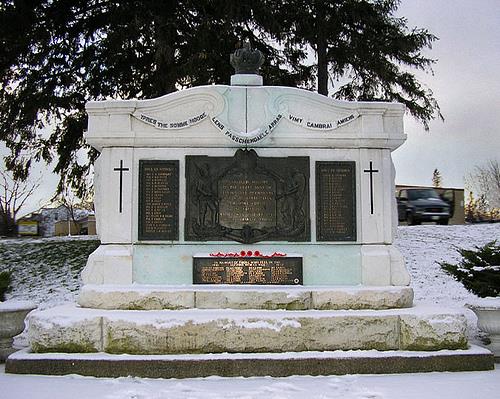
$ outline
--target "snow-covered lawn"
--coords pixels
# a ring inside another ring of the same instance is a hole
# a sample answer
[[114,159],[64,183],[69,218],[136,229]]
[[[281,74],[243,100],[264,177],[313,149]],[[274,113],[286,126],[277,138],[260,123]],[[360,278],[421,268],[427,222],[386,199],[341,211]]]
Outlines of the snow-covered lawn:
[[[399,226],[398,231],[398,236],[395,243],[402,253],[411,276],[415,297],[414,302],[437,304],[452,308],[457,307],[462,308],[464,304],[478,298],[473,294],[469,292],[459,283],[442,271],[438,263],[444,261],[452,263],[456,263],[460,260],[460,256],[456,249],[461,248],[472,249],[476,246],[481,246],[494,240],[500,241],[500,223],[492,224],[461,225],[453,226],[424,225],[418,226]],[[477,318],[471,310],[463,309],[468,320],[469,332],[469,338],[472,343],[480,343],[482,335],[478,330],[476,324]]]
[[[126,378],[108,379],[74,376],[56,377],[38,376],[6,375],[0,365],[0,398],[68,398],[75,399],[88,398],[129,399],[162,398],[272,398],[342,398],[349,399],[416,398],[463,399],[468,398],[495,399],[500,398],[500,368],[488,372],[438,373],[395,375],[359,375],[318,377],[298,376],[283,378],[223,378],[217,377],[177,380]],[[412,277],[412,285],[415,291],[415,301],[432,303],[450,307],[459,307],[475,297],[442,271],[436,261],[459,261],[455,247],[471,248],[496,239],[500,241],[500,223],[465,226],[437,226],[431,225],[399,227],[396,244],[402,252]],[[15,269],[14,283],[16,288],[9,294],[9,298],[34,300],[49,308],[66,300],[73,300],[79,284],[78,273],[84,264],[85,254],[96,245],[95,241],[79,239],[77,243],[60,240],[0,240],[0,270]],[[63,256],[54,258],[48,263],[41,258],[43,252],[47,253],[48,246],[41,250],[36,245],[44,246],[48,243],[60,243]],[[472,341],[480,339],[474,326],[475,316],[469,311],[470,333]]]
[[58,237],[42,239],[8,239],[0,240],[0,271],[9,270],[13,271],[12,280],[13,290],[6,295],[7,299],[31,300],[39,304],[39,308],[53,307],[64,302],[74,302],[80,286],[80,273],[84,266],[89,254],[97,248],[99,242],[95,236],[78,236],[76,237]]
[[500,370],[484,372],[436,373],[389,375],[356,375],[315,377],[307,376],[295,376],[283,378],[260,377],[246,378],[227,378],[215,377],[192,379],[170,379],[118,378],[114,379],[74,376],[57,377],[43,376],[5,375],[1,367],[0,372],[0,398],[37,399],[199,399],[239,398],[244,399],[394,399],[498,399],[500,395]]
[[481,246],[494,240],[500,241],[500,223],[492,224],[461,225],[453,226],[422,225],[418,226],[400,226],[395,244],[401,250],[412,279],[411,285],[414,289],[415,301],[439,304],[446,306],[462,306],[466,301],[477,297],[470,293],[459,283],[442,271],[438,263],[444,261],[456,264],[460,258],[456,248],[463,248],[472,249],[476,246]]

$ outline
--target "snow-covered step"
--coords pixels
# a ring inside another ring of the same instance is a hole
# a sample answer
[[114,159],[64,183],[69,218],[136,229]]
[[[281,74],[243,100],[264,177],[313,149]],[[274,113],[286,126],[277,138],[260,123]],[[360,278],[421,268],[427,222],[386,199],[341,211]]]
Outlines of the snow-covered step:
[[86,285],[81,290],[78,299],[79,305],[86,308],[107,309],[138,310],[185,309],[193,308],[204,309],[262,309],[273,310],[277,309],[298,310],[314,309],[321,310],[362,309],[380,309],[407,308],[412,306],[413,298],[413,289],[405,286],[361,287],[315,287],[299,286],[284,287],[262,286],[208,285],[178,286],[144,285],[123,286],[117,285]]
[[463,349],[467,348],[466,321],[462,312],[434,307],[416,307],[407,309],[322,311],[314,310],[295,311],[273,310],[244,310],[222,309],[213,310],[191,309],[187,310],[137,311],[87,309],[70,306],[64,306],[32,313],[29,317],[28,337],[33,352],[97,352],[139,354],[165,354],[188,353],[324,351],[339,350],[424,350]]
[[473,371],[494,369],[493,356],[489,350],[475,346],[463,350],[447,350],[428,352],[404,351],[339,351],[317,352],[255,353],[234,353],[182,355],[115,355],[103,353],[89,354],[70,354],[50,353],[40,354],[21,351],[11,355],[7,361],[5,369],[6,373],[59,375],[72,374],[101,377],[124,377],[128,376],[158,378],[184,378],[205,377],[214,375],[229,377],[241,376],[245,377],[262,376],[284,377],[294,375],[325,375],[411,373],[438,371]]

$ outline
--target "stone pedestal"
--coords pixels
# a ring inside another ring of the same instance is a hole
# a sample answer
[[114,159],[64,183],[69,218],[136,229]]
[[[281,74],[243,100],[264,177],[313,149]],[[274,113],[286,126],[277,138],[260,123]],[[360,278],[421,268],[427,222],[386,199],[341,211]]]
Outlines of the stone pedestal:
[[492,351],[498,361],[500,358],[500,298],[484,298],[476,301],[475,303],[466,305],[476,314],[478,320],[477,325],[480,330],[488,334],[490,342],[487,348]]
[[413,291],[407,287],[268,287],[188,286],[184,287],[87,285],[81,292],[78,300],[80,307],[66,306],[38,312],[30,317],[29,339],[33,353],[17,353],[7,361],[6,372],[19,373],[62,374],[74,373],[104,377],[133,376],[160,378],[177,378],[218,376],[271,376],[418,372],[433,371],[488,370],[494,367],[493,356],[489,351],[467,345],[465,316],[460,312],[412,305]]
[[79,309],[69,306],[40,312],[30,318],[29,338],[32,350],[36,352],[103,352],[115,354],[146,354],[233,353],[324,351],[341,350],[405,350],[426,351],[467,349],[466,318],[459,312],[443,311],[437,308],[415,308],[380,310],[296,310],[214,309],[196,309],[149,311],[136,310],[132,311],[114,310]]
[[36,304],[26,301],[8,301],[4,302],[0,302],[0,362],[4,362],[10,354],[16,351],[12,346],[13,342],[13,337],[23,332],[25,325],[24,321],[28,313],[36,308]]

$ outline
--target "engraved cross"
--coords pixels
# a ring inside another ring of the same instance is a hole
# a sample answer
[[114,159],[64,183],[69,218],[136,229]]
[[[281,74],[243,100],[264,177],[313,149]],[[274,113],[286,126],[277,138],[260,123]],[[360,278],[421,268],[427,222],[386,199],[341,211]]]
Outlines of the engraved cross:
[[124,168],[123,165],[123,160],[120,160],[120,166],[121,167],[112,169],[115,171],[119,171],[120,173],[120,179],[119,198],[119,213],[122,213],[122,200],[123,180],[123,172],[125,171],[129,171],[129,168]]
[[374,208],[373,189],[373,173],[378,173],[379,171],[380,170],[373,169],[373,164],[371,160],[370,162],[370,169],[365,169],[364,172],[370,174],[370,196],[371,214],[375,213],[374,212]]

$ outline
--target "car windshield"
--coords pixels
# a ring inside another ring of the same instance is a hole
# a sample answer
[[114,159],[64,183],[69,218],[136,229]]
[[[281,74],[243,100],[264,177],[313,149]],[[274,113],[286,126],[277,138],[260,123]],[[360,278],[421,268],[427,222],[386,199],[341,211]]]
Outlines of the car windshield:
[[440,198],[436,191],[432,189],[417,189],[415,190],[409,190],[408,193],[408,197],[410,200],[427,199],[434,198],[438,199]]

